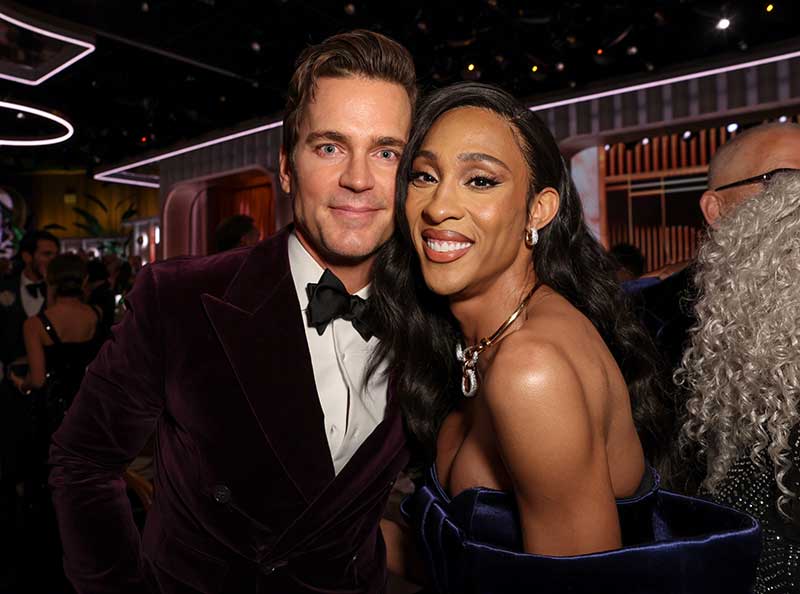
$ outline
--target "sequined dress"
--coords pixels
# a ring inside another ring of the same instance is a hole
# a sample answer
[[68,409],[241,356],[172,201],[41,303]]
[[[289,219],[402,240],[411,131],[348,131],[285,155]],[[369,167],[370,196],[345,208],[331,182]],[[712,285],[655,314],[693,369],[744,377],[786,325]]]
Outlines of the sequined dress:
[[[766,472],[751,461],[749,457],[743,457],[734,463],[727,475],[711,499],[752,515],[758,520],[762,528],[762,552],[757,571],[754,594],[777,594],[800,593],[800,506],[795,499],[783,508],[793,519],[792,522],[779,514],[776,505],[779,493],[771,462],[767,461],[764,466],[771,470]],[[796,493],[800,491],[800,426],[795,426],[790,436],[792,466],[783,483]]]

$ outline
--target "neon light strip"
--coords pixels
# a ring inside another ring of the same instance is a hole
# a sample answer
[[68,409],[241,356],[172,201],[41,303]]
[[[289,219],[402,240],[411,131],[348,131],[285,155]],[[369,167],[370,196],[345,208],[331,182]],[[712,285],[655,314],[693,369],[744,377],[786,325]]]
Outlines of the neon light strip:
[[[139,167],[205,148],[218,144],[253,134],[282,126],[282,120],[273,122],[253,128],[241,131],[193,145],[165,153],[159,154],[144,160],[125,165],[112,169],[100,172],[94,176],[94,179],[101,181],[107,181],[123,183],[134,183],[132,182],[118,178],[116,179],[109,177],[133,168]],[[143,185],[150,182],[139,182],[133,185]],[[149,187],[159,187],[158,183]]]
[[[800,57],[800,51],[792,52],[736,64],[650,82],[633,85],[532,106],[528,108],[534,112],[593,100],[676,83],[758,66],[779,61]],[[281,126],[283,121],[277,121],[270,124],[223,137],[175,151],[154,156],[146,160],[133,163],[99,173],[94,176],[96,180],[144,186],[146,182],[133,182],[119,178],[108,177],[124,171],[147,164],[154,163],[181,154],[258,132]],[[160,187],[157,183],[147,187]]]
[[74,38],[43,29],[22,21],[0,12],[0,18],[12,24],[60,41],[85,48],[81,53],[60,65],[36,80],[32,80],[1,73],[0,78],[2,78],[29,85],[36,86],[93,52],[96,48],[93,44]]
[[4,101],[0,101],[0,108],[2,108],[24,112],[39,116],[61,125],[67,130],[63,135],[57,137],[40,139],[4,139],[0,138],[0,146],[39,146],[55,144],[68,140],[74,133],[74,129],[70,122],[60,117],[45,111],[28,106]]
[[800,50],[792,52],[751,61],[673,77],[619,88],[542,104],[531,106],[528,108],[534,112],[593,100],[637,91],[720,74],[790,59],[800,57]]

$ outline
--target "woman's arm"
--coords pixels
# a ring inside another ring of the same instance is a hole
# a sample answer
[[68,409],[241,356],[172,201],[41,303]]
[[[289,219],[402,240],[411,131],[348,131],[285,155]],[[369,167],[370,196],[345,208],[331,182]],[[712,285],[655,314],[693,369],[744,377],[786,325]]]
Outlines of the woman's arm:
[[17,387],[21,392],[26,393],[32,389],[43,387],[46,377],[44,349],[40,338],[41,328],[41,323],[35,316],[25,321],[23,327],[23,337],[26,350],[28,365],[28,372],[23,379],[12,374],[12,380]]
[[525,550],[531,553],[559,556],[579,555],[619,548],[621,544],[619,521],[606,457],[605,440],[600,428],[593,425],[583,388],[568,358],[554,345],[512,337],[502,343],[486,375],[485,398],[496,433],[499,450],[512,480],[520,514]]
[[421,586],[427,582],[426,573],[424,563],[415,548],[415,541],[409,527],[384,517],[380,522],[380,526],[386,547],[387,568],[392,573]]

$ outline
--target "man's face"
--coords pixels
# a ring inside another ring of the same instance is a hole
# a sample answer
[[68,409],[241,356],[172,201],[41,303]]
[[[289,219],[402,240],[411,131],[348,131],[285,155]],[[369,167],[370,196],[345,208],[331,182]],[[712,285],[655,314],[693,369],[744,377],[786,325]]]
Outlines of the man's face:
[[[714,181],[714,186],[717,187],[782,168],[800,169],[800,130],[793,127],[773,128],[748,140],[735,154]],[[764,189],[763,183],[753,183],[708,193],[717,195],[715,208],[710,209],[701,203],[708,224],[715,224],[719,217],[730,211],[743,201],[755,195]]]
[[50,240],[38,240],[36,249],[33,255],[23,252],[23,260],[29,273],[38,280],[43,280],[46,276],[47,267],[52,259],[58,254],[58,247],[56,243]]
[[284,191],[292,196],[295,226],[301,242],[321,264],[334,263],[340,265],[357,264],[372,256],[391,236],[393,228],[395,177],[399,159],[408,137],[411,121],[411,104],[405,89],[400,84],[359,77],[322,78],[317,81],[315,96],[303,113],[292,164],[287,155],[281,154],[281,184]]

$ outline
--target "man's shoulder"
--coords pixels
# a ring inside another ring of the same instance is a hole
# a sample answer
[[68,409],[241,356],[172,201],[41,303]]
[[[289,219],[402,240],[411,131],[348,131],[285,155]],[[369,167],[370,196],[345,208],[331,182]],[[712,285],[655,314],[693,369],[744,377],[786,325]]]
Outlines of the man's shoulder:
[[170,258],[150,265],[150,273],[159,293],[163,296],[172,295],[181,296],[206,293],[220,298],[230,284],[248,262],[252,262],[257,266],[269,266],[274,264],[274,253],[286,251],[286,242],[279,234],[260,243],[253,247],[243,247],[216,254],[204,256],[182,256]]

